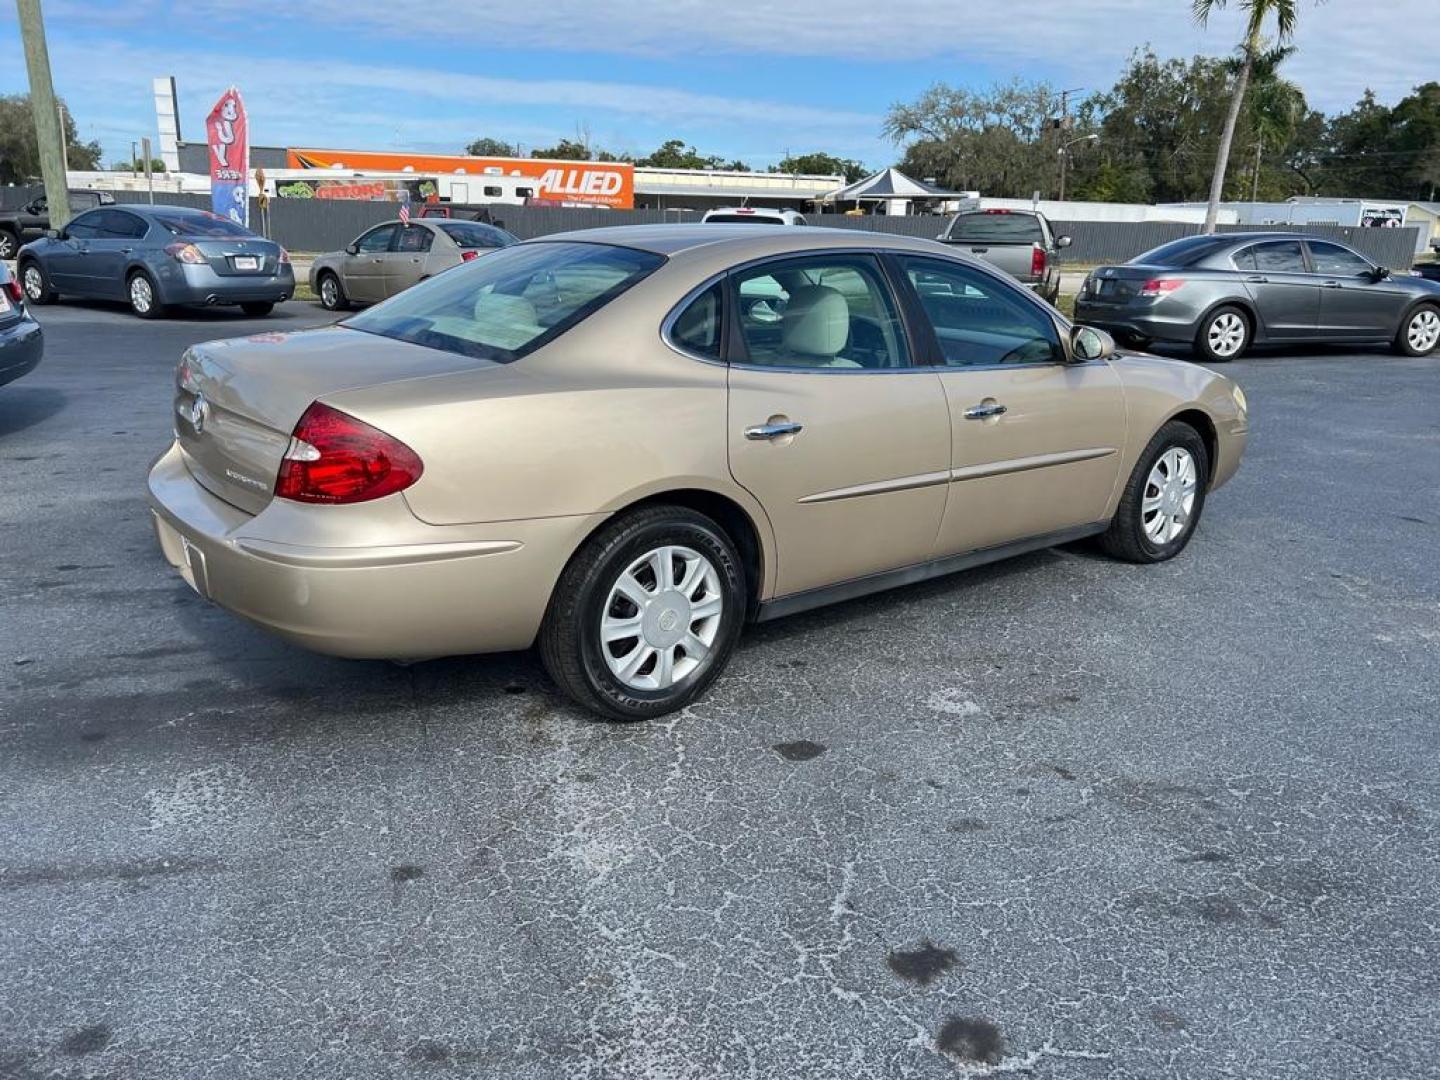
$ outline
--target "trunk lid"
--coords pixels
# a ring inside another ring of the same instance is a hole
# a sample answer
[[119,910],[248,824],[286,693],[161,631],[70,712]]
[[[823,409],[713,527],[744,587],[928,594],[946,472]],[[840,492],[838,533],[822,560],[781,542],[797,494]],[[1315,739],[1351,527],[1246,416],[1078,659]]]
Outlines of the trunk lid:
[[1180,273],[1174,269],[1155,265],[1125,265],[1099,267],[1089,275],[1087,288],[1082,297],[1088,302],[1101,303],[1123,303],[1135,297],[1145,282],[1158,276]]
[[190,243],[204,255],[212,270],[221,277],[240,277],[273,276],[279,271],[280,246],[275,242],[261,238],[224,237],[220,238],[198,238],[181,241]]
[[336,326],[287,334],[272,333],[206,343],[188,350],[178,369],[173,425],[187,465],[195,479],[212,494],[249,513],[259,513],[270,501],[281,462],[297,421],[311,403],[329,394],[386,383],[492,366],[490,362]]

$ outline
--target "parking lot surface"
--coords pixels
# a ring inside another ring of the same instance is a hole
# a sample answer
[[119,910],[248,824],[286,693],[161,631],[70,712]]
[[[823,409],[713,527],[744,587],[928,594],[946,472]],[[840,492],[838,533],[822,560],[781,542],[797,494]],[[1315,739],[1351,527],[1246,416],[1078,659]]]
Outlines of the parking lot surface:
[[46,362],[0,396],[0,1077],[216,1077],[791,1078],[930,1077],[1011,1073],[1072,1077],[1434,1077],[1440,946],[1437,750],[1440,746],[1440,362],[1373,353],[1276,354],[1232,364],[1254,415],[1249,454],[1236,481],[1212,498],[1189,551],[1157,568],[1120,565],[1081,549],[1059,550],[751,629],[728,672],[702,702],[664,722],[625,726],[597,722],[559,700],[531,655],[454,659],[406,667],[318,658],[277,642],[196,598],[160,559],[142,495],[146,466],[169,442],[171,368],[187,342],[323,322],[319,308],[292,302],[264,321],[206,312],[146,325],[106,305],[45,308]]

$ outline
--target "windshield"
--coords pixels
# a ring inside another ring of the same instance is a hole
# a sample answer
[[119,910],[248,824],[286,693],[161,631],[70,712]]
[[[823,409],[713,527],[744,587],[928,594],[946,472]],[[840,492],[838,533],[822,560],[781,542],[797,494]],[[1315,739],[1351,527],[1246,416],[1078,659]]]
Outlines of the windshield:
[[653,253],[607,245],[575,242],[548,242],[516,245],[444,273],[344,322],[350,328],[480,359],[510,362],[540,347],[584,319],[661,265],[665,259]]
[[210,213],[176,215],[156,213],[154,218],[170,232],[177,236],[196,238],[233,238],[240,237],[249,238],[255,236],[251,232],[226,218]]
[[516,237],[502,229],[489,225],[473,222],[446,220],[437,223],[438,227],[446,233],[462,248],[488,248],[505,247],[519,242]]
[[1214,236],[1192,236],[1173,241],[1146,252],[1130,260],[1130,264],[1176,267],[1193,266],[1233,243],[1232,239]]
[[1029,215],[981,213],[960,215],[953,222],[948,239],[972,242],[1025,243],[1044,242],[1043,233],[1038,219]]

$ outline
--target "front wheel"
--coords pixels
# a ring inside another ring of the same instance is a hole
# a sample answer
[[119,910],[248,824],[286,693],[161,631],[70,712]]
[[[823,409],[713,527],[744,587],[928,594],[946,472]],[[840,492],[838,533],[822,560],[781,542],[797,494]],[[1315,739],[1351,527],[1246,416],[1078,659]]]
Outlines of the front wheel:
[[265,316],[270,314],[275,306],[273,302],[245,302],[240,305],[242,312],[249,316]]
[[164,305],[160,302],[154,282],[145,271],[138,271],[129,278],[127,286],[127,295],[133,313],[143,319],[155,319],[164,314]]
[[53,303],[57,298],[47,274],[39,262],[30,261],[22,264],[20,271],[21,286],[27,301],[34,305],[43,305]]
[[576,554],[558,580],[538,639],[542,661],[559,688],[583,706],[612,720],[642,720],[678,710],[699,695],[720,673],[734,649],[746,611],[745,575],[733,542],[713,520],[681,506],[656,506],[629,513],[603,528]]
[[1216,309],[1203,319],[1198,329],[1194,347],[1205,362],[1228,362],[1242,355],[1250,343],[1251,331],[1248,319],[1240,309],[1232,306],[1227,306]]
[[1195,428],[1181,421],[1170,421],[1151,440],[1137,462],[1123,492],[1116,514],[1107,531],[1100,538],[1101,547],[1113,557],[1136,563],[1153,563],[1167,560],[1179,554],[1189,542],[1203,509],[1210,467],[1206,445]]
[[318,287],[320,302],[325,309],[331,311],[342,311],[350,306],[337,275],[326,271],[319,278],[317,283]]
[[1423,356],[1432,353],[1440,343],[1440,309],[1431,304],[1422,304],[1409,314],[1405,320],[1395,341],[1396,349],[1404,355],[1413,356]]

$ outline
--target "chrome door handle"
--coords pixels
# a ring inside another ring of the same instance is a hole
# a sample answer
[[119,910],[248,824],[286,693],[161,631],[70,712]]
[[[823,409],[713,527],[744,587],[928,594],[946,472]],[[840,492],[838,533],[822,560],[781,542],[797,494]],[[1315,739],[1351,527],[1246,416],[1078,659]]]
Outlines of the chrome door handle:
[[968,420],[986,419],[992,417],[1003,415],[1007,412],[1007,406],[997,403],[989,403],[976,405],[966,409],[963,414],[964,418]]
[[771,440],[785,436],[797,434],[803,430],[803,424],[791,421],[775,421],[746,428],[744,433],[746,440],[759,441]]
[[1321,286],[1323,288],[1338,289],[1342,287],[1339,281],[1332,280],[1324,281]]
[[1260,284],[1269,283],[1269,279],[1262,275],[1250,275],[1252,276],[1247,276],[1245,280],[1250,283],[1256,283]]

